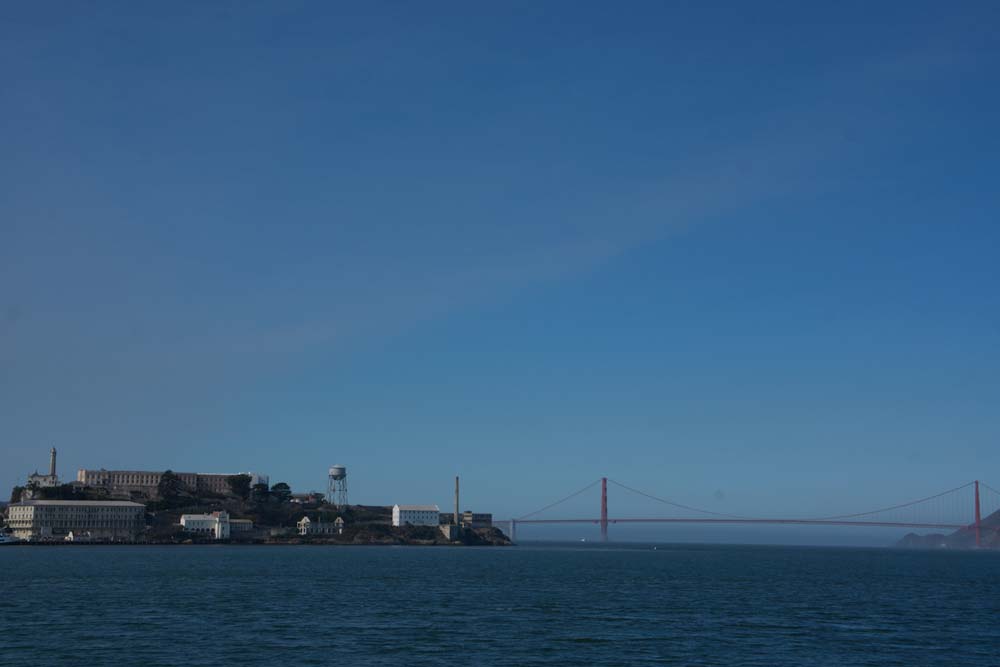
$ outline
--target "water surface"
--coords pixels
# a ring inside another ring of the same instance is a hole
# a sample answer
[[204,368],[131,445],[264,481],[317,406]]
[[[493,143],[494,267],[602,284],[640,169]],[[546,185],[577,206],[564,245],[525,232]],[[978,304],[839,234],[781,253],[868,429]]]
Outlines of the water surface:
[[639,545],[578,548],[550,545],[508,548],[144,546],[0,547],[0,625],[4,630],[0,664],[35,665],[729,665],[791,666],[814,665],[1000,665],[1000,554],[849,549]]

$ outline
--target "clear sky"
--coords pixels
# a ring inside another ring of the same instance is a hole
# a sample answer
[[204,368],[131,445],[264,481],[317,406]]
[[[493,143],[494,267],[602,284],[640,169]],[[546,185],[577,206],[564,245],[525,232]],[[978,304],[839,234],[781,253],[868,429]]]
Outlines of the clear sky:
[[[329,464],[348,465],[352,501],[450,503],[451,477],[462,474],[465,505],[505,516],[524,514],[604,474],[655,494],[721,511],[804,514],[862,510],[943,490],[978,477],[1000,487],[1000,261],[999,189],[1000,48],[998,3],[477,3],[121,3],[7,4],[0,24],[0,486],[22,482],[57,446],[64,478],[83,467],[265,472],[299,490],[322,489]],[[613,512],[645,511],[619,496]]]

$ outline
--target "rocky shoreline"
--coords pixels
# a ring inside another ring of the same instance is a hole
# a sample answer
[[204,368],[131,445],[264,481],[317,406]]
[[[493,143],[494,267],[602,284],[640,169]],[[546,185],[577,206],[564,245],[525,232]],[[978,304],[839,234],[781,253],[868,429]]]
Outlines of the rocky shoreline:
[[419,526],[385,530],[358,530],[349,535],[302,536],[298,535],[274,536],[249,536],[244,538],[221,540],[178,537],[145,539],[132,541],[92,540],[79,541],[51,540],[24,541],[3,545],[8,546],[115,546],[199,546],[212,545],[241,546],[397,546],[448,547],[483,547],[514,546],[502,531],[496,528],[478,529],[464,529],[455,540],[448,540],[440,531],[422,530]]

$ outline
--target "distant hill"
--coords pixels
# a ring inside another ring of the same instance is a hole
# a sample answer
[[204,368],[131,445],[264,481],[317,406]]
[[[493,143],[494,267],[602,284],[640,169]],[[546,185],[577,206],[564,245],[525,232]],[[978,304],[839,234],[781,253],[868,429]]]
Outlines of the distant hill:
[[[975,547],[975,530],[971,528],[964,528],[947,535],[938,533],[922,535],[914,533],[909,533],[898,542],[897,546],[909,548],[936,548],[971,549]],[[1000,550],[1000,510],[981,520],[980,527],[980,535],[981,547]]]

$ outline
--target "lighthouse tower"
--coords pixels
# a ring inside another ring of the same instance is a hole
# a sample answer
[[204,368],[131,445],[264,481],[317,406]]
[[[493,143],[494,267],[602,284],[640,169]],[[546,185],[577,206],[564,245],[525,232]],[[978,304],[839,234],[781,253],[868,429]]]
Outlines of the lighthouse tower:
[[55,487],[60,485],[60,481],[57,475],[56,468],[56,463],[57,451],[53,446],[50,451],[50,461],[48,474],[40,474],[37,470],[27,478],[27,484],[28,488],[25,492],[24,499],[28,499],[32,498],[34,493],[33,489],[45,487]]

